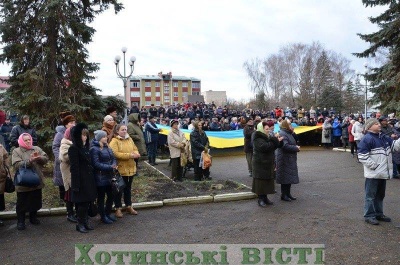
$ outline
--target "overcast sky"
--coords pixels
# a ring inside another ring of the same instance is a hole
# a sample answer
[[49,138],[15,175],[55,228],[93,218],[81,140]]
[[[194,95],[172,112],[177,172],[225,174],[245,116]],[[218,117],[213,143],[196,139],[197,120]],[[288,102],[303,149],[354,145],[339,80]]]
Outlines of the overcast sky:
[[[140,1],[124,0],[125,9],[116,15],[110,10],[98,16],[92,24],[96,30],[93,41],[88,47],[91,62],[100,63],[100,71],[95,74],[97,78],[92,84],[102,90],[101,94],[110,95],[123,94],[122,81],[116,77],[115,68],[113,62],[115,55],[122,55],[121,47],[127,47],[127,57],[136,56],[134,75],[156,75],[161,71],[165,73],[170,71],[175,75],[200,78],[202,82],[202,91],[211,90],[226,90],[229,99],[248,99],[252,96],[243,64],[247,60],[257,57],[262,58],[278,52],[280,46],[299,42],[310,44],[314,41],[318,41],[327,49],[341,54],[352,61],[352,69],[364,72],[363,65],[366,60],[356,58],[350,53],[363,51],[368,45],[355,34],[373,32],[377,28],[369,22],[368,17],[378,15],[384,8],[365,8],[360,0],[206,0],[199,1],[189,0],[152,0]],[[0,75],[7,75],[7,66],[1,66]]]

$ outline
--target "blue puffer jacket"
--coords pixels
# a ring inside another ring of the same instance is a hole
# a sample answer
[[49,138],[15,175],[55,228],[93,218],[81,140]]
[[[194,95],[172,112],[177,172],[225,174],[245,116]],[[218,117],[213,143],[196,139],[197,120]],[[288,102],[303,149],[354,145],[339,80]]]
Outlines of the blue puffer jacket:
[[333,129],[332,135],[337,137],[342,136],[342,129],[340,125],[340,121],[339,123],[338,119],[335,119],[332,125],[332,129]]
[[393,173],[392,152],[395,151],[400,151],[400,140],[394,140],[386,135],[369,132],[361,139],[360,144],[357,144],[359,161],[363,164],[364,168],[364,178],[384,179],[388,179],[392,177]]
[[114,155],[112,149],[105,144],[101,150],[100,145],[97,140],[93,139],[91,145],[90,153],[92,165],[94,169],[94,173],[96,181],[97,186],[106,186],[111,185],[111,180],[113,176],[113,170],[112,166],[116,166],[116,160]]

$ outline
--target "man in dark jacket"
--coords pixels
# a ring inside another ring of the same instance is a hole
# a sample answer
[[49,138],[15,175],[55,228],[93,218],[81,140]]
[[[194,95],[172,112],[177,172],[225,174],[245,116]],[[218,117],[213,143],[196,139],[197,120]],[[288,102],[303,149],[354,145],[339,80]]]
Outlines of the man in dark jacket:
[[10,153],[11,146],[10,139],[10,134],[14,125],[10,122],[10,118],[8,117],[6,117],[5,122],[1,127],[0,129],[0,133],[3,137],[5,145],[6,150]]
[[209,149],[209,140],[207,136],[203,130],[202,129],[202,123],[201,121],[199,122],[195,122],[194,125],[194,130],[191,132],[190,137],[191,148],[194,167],[194,173],[195,181],[201,181],[203,176],[204,176],[206,180],[211,180],[209,168],[205,169],[204,169],[200,166],[200,162],[201,156],[203,151],[207,153]]
[[10,138],[11,146],[15,147],[19,147],[18,143],[18,139],[21,134],[24,133],[29,133],[32,137],[33,145],[37,147],[37,140],[38,142],[37,135],[35,129],[31,127],[30,123],[30,119],[28,115],[23,115],[20,121],[20,124],[13,127],[10,134]]
[[246,157],[247,164],[248,166],[249,176],[252,177],[252,168],[253,148],[253,144],[251,140],[252,135],[254,131],[254,123],[252,119],[251,118],[247,118],[247,122],[246,125],[243,130],[244,138],[244,150]]
[[145,125],[145,138],[147,149],[148,158],[151,165],[157,165],[156,161],[155,163],[157,151],[157,146],[159,137],[159,133],[161,129],[157,128],[154,117],[153,116],[149,116],[149,120],[148,121]]

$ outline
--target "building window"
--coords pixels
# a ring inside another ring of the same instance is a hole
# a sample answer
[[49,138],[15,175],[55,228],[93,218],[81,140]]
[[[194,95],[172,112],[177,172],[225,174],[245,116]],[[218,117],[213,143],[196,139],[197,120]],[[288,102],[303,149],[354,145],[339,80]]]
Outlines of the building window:
[[147,87],[151,87],[151,82],[146,82],[145,85]]
[[182,85],[182,87],[188,87],[188,83],[187,82],[183,82]]
[[200,83],[192,83],[192,88],[200,88]]
[[187,98],[188,96],[188,92],[183,92],[182,94],[183,98]]
[[174,92],[173,95],[174,97],[178,97],[178,92]]
[[158,106],[162,105],[161,104],[160,101],[156,101],[155,105]]
[[131,87],[137,88],[140,87],[140,86],[138,81],[131,81]]
[[169,104],[169,98],[167,101],[165,98],[164,102]]
[[131,91],[131,97],[140,97],[140,92],[138,91]]
[[170,97],[168,96],[164,96],[164,100],[168,100],[169,102]]
[[156,97],[160,97],[161,92],[160,94],[160,92],[156,92],[155,95]]
[[169,94],[169,88],[164,88],[164,94]]
[[151,101],[146,101],[145,104],[146,106],[150,106],[151,105]]
[[155,85],[155,87],[160,87],[160,82],[156,82]]
[[145,92],[145,96],[148,97],[149,97],[153,94],[150,92]]
[[173,87],[178,87],[178,82],[173,82]]
[[200,95],[200,92],[193,92],[192,95]]

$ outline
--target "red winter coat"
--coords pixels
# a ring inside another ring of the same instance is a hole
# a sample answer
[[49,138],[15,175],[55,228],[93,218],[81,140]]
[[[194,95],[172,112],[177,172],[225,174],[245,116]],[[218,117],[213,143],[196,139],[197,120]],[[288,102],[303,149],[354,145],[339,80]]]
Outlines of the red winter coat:
[[355,142],[353,134],[351,133],[353,125],[351,122],[350,125],[348,127],[349,138],[349,142]]

